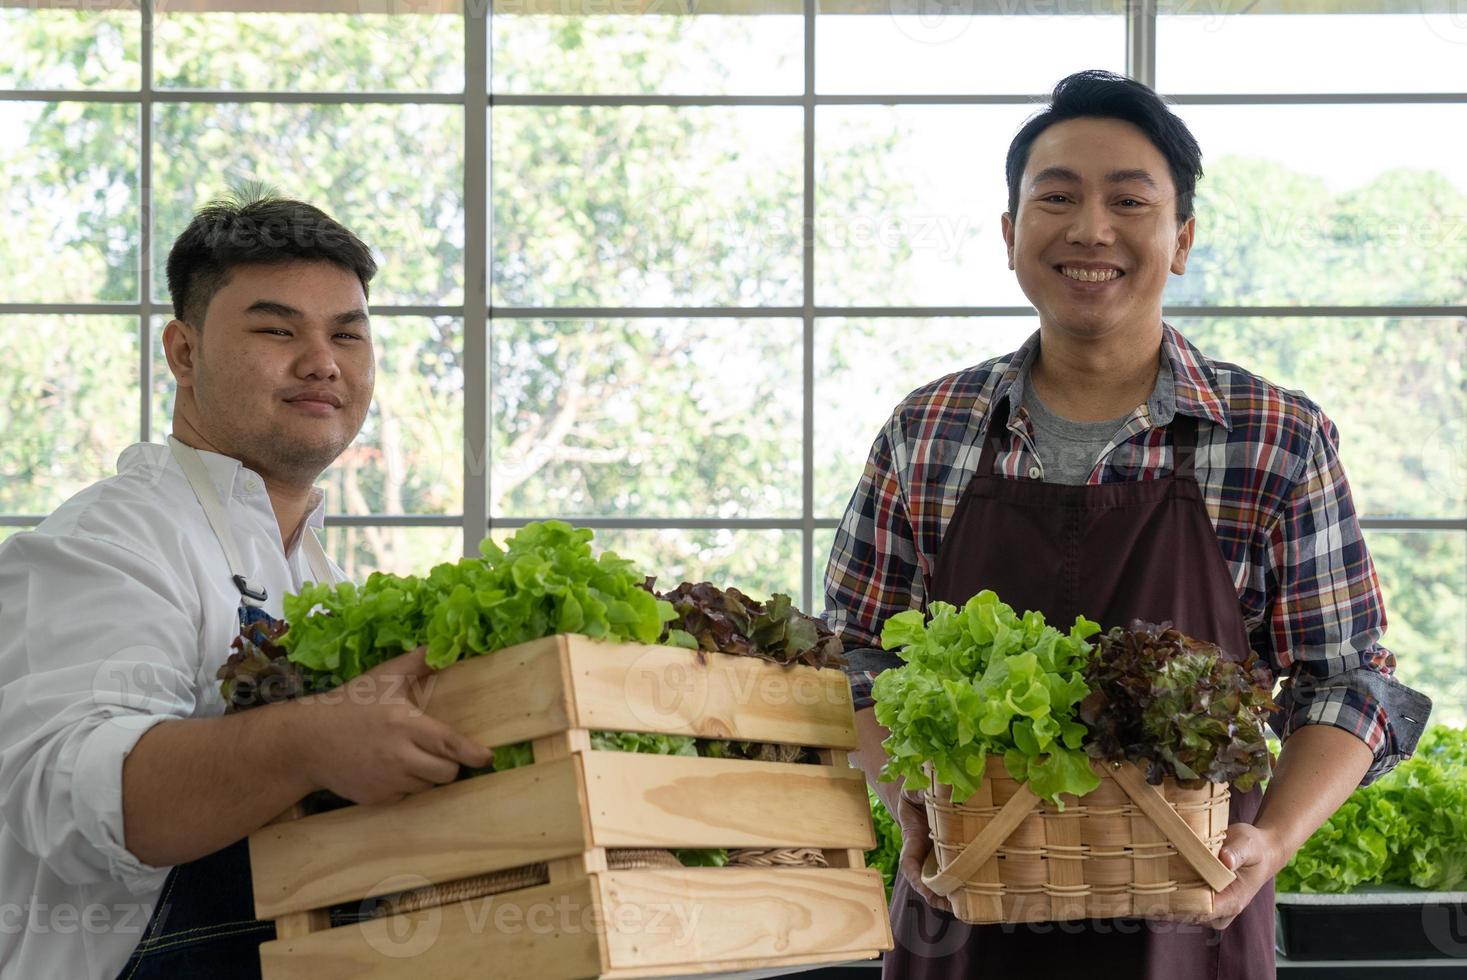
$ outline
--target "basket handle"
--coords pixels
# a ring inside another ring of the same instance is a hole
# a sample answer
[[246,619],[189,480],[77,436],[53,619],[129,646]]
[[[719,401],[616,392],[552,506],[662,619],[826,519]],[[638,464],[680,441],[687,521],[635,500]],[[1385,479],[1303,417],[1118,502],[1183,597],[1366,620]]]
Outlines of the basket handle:
[[1147,781],[1131,761],[1112,764],[1112,775],[1116,782],[1155,824],[1206,883],[1216,891],[1222,891],[1236,879],[1236,874],[1227,868],[1166,800],[1161,790]]
[[1031,812],[1039,800],[1026,783],[1020,783],[1015,793],[983,829],[955,858],[945,870],[936,871],[936,849],[929,853],[922,872],[922,883],[934,892],[945,897],[966,883]]
[[[1159,788],[1148,783],[1132,762],[1124,761],[1110,766],[1112,777],[1176,848],[1178,852],[1214,890],[1220,892],[1236,879],[1236,875],[1220,861],[1167,801]],[[1039,800],[1026,783],[1020,783],[1015,794],[985,827],[954,859],[946,869],[938,871],[935,847],[928,855],[921,874],[923,884],[935,893],[946,897],[965,884],[1030,813]]]

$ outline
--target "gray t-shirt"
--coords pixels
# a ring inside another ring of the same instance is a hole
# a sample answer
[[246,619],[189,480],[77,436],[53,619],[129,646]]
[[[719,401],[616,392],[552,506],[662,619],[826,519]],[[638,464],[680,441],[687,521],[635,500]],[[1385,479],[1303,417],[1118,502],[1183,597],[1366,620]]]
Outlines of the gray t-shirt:
[[[1130,413],[1111,420],[1092,422],[1073,421],[1056,415],[1046,407],[1037,395],[1026,365],[1022,381],[1022,403],[1028,413],[1035,432],[1035,443],[1044,482],[1073,485],[1085,484],[1103,450],[1124,424]],[[1163,363],[1158,372],[1157,387],[1169,382],[1170,367]]]

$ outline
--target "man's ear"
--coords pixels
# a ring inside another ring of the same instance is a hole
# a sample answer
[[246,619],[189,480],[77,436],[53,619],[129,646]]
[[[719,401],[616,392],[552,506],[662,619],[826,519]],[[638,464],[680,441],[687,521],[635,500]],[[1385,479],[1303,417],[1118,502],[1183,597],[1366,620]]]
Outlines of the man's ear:
[[1196,219],[1195,215],[1187,219],[1178,232],[1174,253],[1170,268],[1171,273],[1178,275],[1184,274],[1188,256],[1194,241]]
[[1009,212],[1005,211],[1001,215],[1001,228],[1006,247],[1008,259],[1008,269],[1015,270],[1014,251],[1015,242],[1013,221]]
[[164,350],[168,363],[177,383],[181,387],[191,387],[195,360],[201,335],[193,327],[181,320],[173,319],[165,327],[162,338]]

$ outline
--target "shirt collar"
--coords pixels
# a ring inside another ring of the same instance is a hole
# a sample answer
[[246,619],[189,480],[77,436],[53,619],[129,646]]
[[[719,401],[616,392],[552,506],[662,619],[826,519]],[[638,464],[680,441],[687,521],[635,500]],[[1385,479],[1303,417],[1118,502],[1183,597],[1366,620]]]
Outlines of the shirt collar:
[[[199,450],[199,456],[222,502],[232,499],[238,485],[241,496],[265,495],[268,507],[268,496],[261,477],[234,458],[205,450]],[[155,443],[137,443],[125,449],[117,461],[118,474],[151,467],[156,479],[169,467],[177,467],[168,446]],[[309,491],[304,525],[321,529],[324,525],[324,491],[319,485]]]
[[[1162,385],[1150,400],[1148,407],[1154,427],[1167,424],[1178,412],[1214,422],[1229,431],[1232,427],[1226,403],[1218,391],[1212,362],[1171,325],[1163,321],[1162,349],[1171,377],[1171,386]],[[1003,366],[983,421],[983,429],[987,428],[987,417],[995,406],[1007,399],[1011,425],[1016,421],[1019,407],[1023,402],[1023,382],[1040,348],[1040,332],[1036,330],[1009,358]]]

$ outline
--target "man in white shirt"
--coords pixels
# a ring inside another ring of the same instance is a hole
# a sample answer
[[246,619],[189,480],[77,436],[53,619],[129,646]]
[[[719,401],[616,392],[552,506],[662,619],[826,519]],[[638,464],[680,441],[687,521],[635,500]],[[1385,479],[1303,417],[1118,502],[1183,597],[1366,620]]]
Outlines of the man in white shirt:
[[174,244],[167,269],[175,316],[162,336],[178,391],[169,446],[139,443],[121,453],[117,474],[73,496],[33,532],[17,534],[0,546],[0,977],[26,978],[258,977],[257,944],[273,937],[273,924],[254,921],[244,838],[313,791],[326,789],[359,803],[385,802],[456,778],[460,765],[483,766],[491,752],[420,712],[402,683],[427,674],[420,648],[352,681],[348,697],[304,698],[226,716],[215,674],[244,623],[281,615],[281,597],[309,580],[343,580],[314,537],[324,517],[322,493],[312,484],[357,435],[371,401],[375,369],[366,294],[376,267],[365,244],[322,212],[301,202],[268,199],[206,207]]

